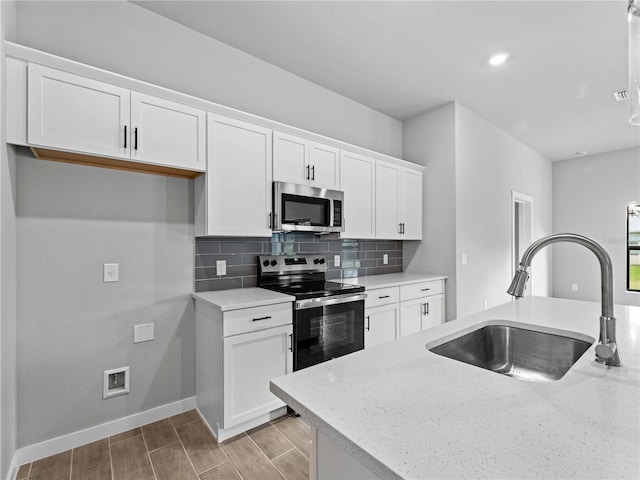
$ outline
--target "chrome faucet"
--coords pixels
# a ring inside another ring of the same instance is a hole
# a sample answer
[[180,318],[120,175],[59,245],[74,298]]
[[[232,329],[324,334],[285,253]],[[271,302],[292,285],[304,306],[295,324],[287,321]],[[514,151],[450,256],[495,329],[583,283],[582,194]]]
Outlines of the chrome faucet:
[[537,252],[547,245],[558,242],[566,242],[577,243],[584,246],[593,252],[599,260],[601,271],[601,295],[602,313],[600,317],[600,331],[599,342],[596,348],[596,362],[610,366],[622,366],[616,342],[616,320],[614,316],[613,285],[613,279],[611,259],[603,247],[593,240],[584,236],[568,233],[561,233],[552,235],[539,239],[529,246],[523,255],[512,282],[507,292],[518,299],[523,296],[529,274],[527,270]]

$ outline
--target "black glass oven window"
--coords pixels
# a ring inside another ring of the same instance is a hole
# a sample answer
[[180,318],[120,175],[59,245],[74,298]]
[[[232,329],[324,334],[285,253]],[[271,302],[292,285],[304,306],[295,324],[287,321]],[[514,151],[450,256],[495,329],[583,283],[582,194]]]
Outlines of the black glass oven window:
[[282,214],[283,216],[282,223],[289,224],[319,226],[328,226],[330,219],[330,200],[318,198],[301,196],[288,194],[283,194],[282,199]]
[[364,348],[364,301],[357,301],[341,304],[295,311],[294,330],[295,345],[294,354],[294,370],[299,370]]

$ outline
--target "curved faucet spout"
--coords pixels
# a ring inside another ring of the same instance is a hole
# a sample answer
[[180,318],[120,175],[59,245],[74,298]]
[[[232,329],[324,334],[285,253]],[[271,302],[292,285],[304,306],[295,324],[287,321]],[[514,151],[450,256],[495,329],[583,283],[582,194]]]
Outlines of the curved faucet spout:
[[595,254],[600,264],[601,272],[601,305],[602,313],[600,319],[600,342],[596,349],[596,360],[601,363],[613,366],[621,366],[616,344],[615,333],[616,320],[614,316],[613,285],[613,275],[611,259],[605,249],[595,241],[585,236],[569,233],[561,233],[552,235],[539,239],[529,246],[523,255],[513,280],[507,292],[517,298],[522,297],[529,276],[528,269],[534,256],[545,246],[559,242],[568,242],[583,245]]

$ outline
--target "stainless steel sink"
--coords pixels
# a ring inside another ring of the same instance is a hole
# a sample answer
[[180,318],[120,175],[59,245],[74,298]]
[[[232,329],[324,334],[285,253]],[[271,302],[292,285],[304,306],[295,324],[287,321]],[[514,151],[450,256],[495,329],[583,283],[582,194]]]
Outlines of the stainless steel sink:
[[436,354],[508,376],[523,380],[540,382],[560,380],[574,364],[595,341],[593,338],[579,334],[580,338],[542,332],[510,325],[498,324],[489,324],[441,344],[437,341],[426,345],[427,349]]

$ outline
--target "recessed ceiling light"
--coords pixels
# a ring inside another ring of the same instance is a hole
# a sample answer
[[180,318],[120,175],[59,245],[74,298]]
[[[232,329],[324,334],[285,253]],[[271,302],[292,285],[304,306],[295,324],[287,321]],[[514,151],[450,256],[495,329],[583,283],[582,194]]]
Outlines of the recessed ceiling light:
[[506,61],[508,57],[508,53],[497,53],[492,56],[489,60],[489,64],[493,66],[497,66],[502,64]]
[[587,155],[587,152],[585,151],[579,151],[574,154],[579,157],[583,157]]

